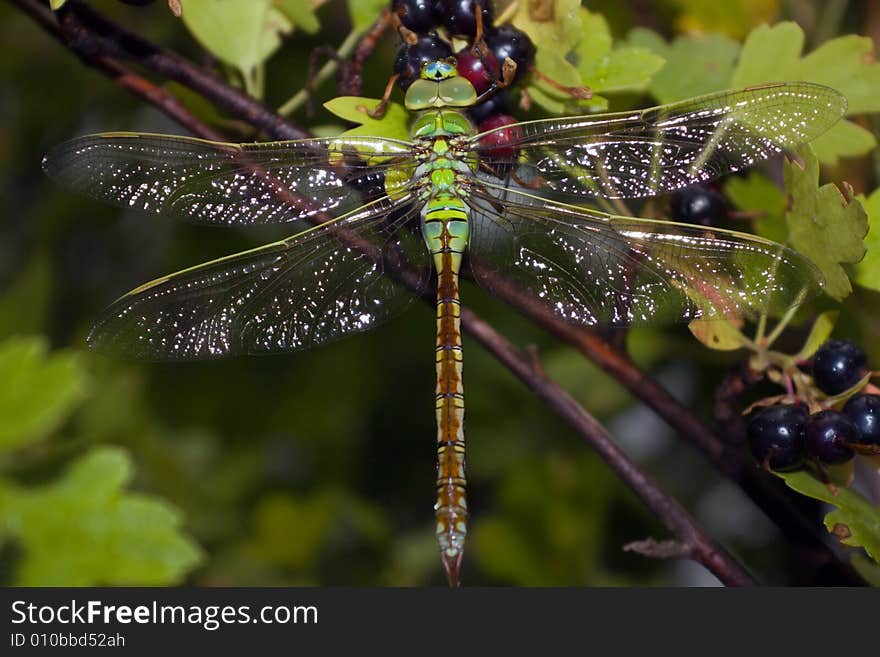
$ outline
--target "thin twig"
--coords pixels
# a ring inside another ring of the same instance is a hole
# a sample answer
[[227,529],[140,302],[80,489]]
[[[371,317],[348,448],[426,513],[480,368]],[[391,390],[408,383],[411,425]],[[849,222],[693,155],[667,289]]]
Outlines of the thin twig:
[[362,76],[363,67],[381,38],[388,29],[391,22],[391,14],[390,9],[386,8],[381,13],[378,19],[374,22],[361,39],[354,51],[346,93],[350,95],[359,96],[362,92],[363,81]]
[[[102,72],[131,93],[154,106],[194,135],[208,140],[222,140],[225,136],[201,121],[188,111],[178,98],[167,91],[109,58],[73,50],[85,64]],[[20,2],[12,0],[17,4],[52,36],[64,45],[65,41],[62,31],[51,10],[47,7],[31,2]]]
[[[278,109],[278,114],[282,117],[288,116],[294,112],[307,102],[309,97],[309,89],[303,88],[282,104]],[[315,88],[337,71],[338,65],[336,61],[332,60],[326,62],[314,77],[311,83],[312,88]],[[358,42],[359,33],[353,30],[348,34],[343,42],[336,51],[340,57],[347,57]]]
[[[277,139],[300,139],[309,137],[309,133],[296,126],[241,90],[230,86],[221,77],[194,64],[181,56],[163,49],[149,41],[111,21],[81,0],[69,0],[58,13],[61,32],[66,44],[81,56],[110,58],[135,62],[148,71],[179,83],[204,97],[222,111],[248,123]],[[8,0],[23,9],[43,6],[36,0]]]

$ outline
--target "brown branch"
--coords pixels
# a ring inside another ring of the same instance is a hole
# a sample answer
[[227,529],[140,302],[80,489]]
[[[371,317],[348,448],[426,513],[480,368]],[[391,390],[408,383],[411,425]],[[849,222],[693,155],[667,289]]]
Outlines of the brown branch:
[[391,13],[389,8],[385,8],[377,19],[361,39],[353,54],[352,63],[345,86],[347,95],[359,96],[362,92],[362,72],[366,61],[372,53],[381,38],[389,28],[391,21]]
[[739,586],[753,585],[754,581],[723,548],[702,532],[690,516],[674,499],[667,495],[644,473],[631,462],[615,443],[605,428],[562,388],[545,374],[533,356],[518,350],[488,324],[467,308],[461,308],[461,324],[491,353],[509,369],[558,415],[564,419],[589,445],[595,449],[622,481],[630,487],[642,501],[687,548],[689,556],[702,564],[725,584]]
[[[113,60],[103,56],[94,54],[91,50],[78,50],[70,48],[87,66],[97,69],[134,95],[154,106],[194,135],[211,140],[222,140],[225,136],[193,116],[177,98],[164,89],[154,84]],[[46,6],[24,0],[11,0],[40,25],[48,33],[61,43],[66,44],[64,35],[52,11]]]
[[652,538],[648,538],[643,540],[631,542],[623,546],[623,551],[636,553],[648,557],[658,559],[673,559],[688,558],[691,553],[690,546],[676,541],[658,541]]
[[[280,116],[267,106],[238,89],[232,87],[223,79],[176,54],[165,50],[155,44],[111,21],[80,0],[69,0],[58,13],[60,31],[66,45],[82,57],[92,58],[103,57],[134,62],[150,72],[181,84],[201,95],[222,111],[248,123],[277,139],[300,139],[310,137],[308,133]],[[31,14],[34,8],[44,6],[37,0],[8,0]]]
[[[841,563],[824,543],[814,524],[786,498],[777,485],[734,451],[729,450],[704,422],[683,406],[625,355],[588,330],[569,324],[535,299],[508,285],[499,296],[522,313],[553,334],[570,344],[618,380],[636,397],[642,400],[697,447],[724,473],[737,481],[765,512],[793,539],[810,544],[849,584],[863,582],[848,566]],[[77,0],[70,0],[63,24],[63,42],[83,59],[111,62],[114,56],[135,61],[146,69],[177,81],[203,96],[219,107],[257,127],[276,139],[301,138],[309,135],[262,104],[176,54],[169,53],[116,25]],[[144,93],[143,83],[124,84],[125,76],[112,75],[112,69],[102,64],[98,68],[144,99],[154,104],[163,100],[157,92]],[[52,28],[39,18],[46,7],[36,0],[9,0],[52,33]],[[576,412],[568,408],[563,398],[556,398],[554,410],[570,412],[571,422],[587,429],[596,422],[582,409]],[[462,318],[466,328],[481,330],[479,323],[469,327]]]
[[745,432],[745,424],[738,399],[756,383],[761,380],[762,376],[750,370],[747,362],[744,362],[726,375],[716,390],[714,402],[714,414],[716,426],[720,436],[730,444],[740,444]]

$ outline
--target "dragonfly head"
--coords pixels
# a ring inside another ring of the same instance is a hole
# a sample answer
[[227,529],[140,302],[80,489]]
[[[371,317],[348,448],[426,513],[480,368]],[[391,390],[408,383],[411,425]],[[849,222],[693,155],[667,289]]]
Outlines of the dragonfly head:
[[432,108],[455,107],[470,107],[475,103],[477,95],[473,85],[466,79],[458,75],[455,58],[449,58],[428,62],[423,65],[421,70],[420,79],[415,80],[407,89],[405,99],[405,106],[410,110],[422,110]]

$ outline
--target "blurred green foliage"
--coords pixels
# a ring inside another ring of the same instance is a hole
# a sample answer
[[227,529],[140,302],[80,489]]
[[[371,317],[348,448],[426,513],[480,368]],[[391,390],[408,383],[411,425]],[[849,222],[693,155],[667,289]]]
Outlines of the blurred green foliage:
[[131,478],[131,462],[125,451],[117,448],[101,447],[92,449],[74,461],[64,473],[49,483],[27,488],[0,479],[0,515],[3,519],[3,535],[17,541],[23,554],[16,565],[14,584],[46,586],[44,585],[81,586],[107,584],[147,585],[176,583],[200,561],[200,551],[191,540],[179,533],[180,515],[165,502],[148,495],[125,493],[120,490]]
[[[40,155],[69,136],[101,130],[181,131],[177,126],[83,65],[6,3],[0,7],[0,199],[3,209],[0,232],[0,573],[3,583],[269,585],[308,584],[424,585],[444,582],[434,541],[433,312],[420,306],[371,334],[298,355],[173,365],[112,361],[83,350],[83,335],[103,307],[120,293],[164,272],[268,241],[278,233],[199,229],[109,208],[59,190],[41,176]],[[533,78],[526,89],[536,105],[518,114],[525,119],[553,112],[626,108],[676,100],[742,83],[803,77],[844,90],[853,115],[880,111],[871,40],[847,35],[871,28],[857,3],[833,16],[819,2],[781,3],[771,0],[707,3],[674,0],[652,3],[559,1],[553,24],[535,24],[524,0],[510,15],[538,44],[538,66],[565,84],[590,86],[598,94],[578,102]],[[681,584],[672,565],[621,551],[622,544],[666,532],[564,424],[466,336],[467,417],[472,535],[462,575],[467,584]],[[702,520],[715,523],[717,537],[766,581],[784,585],[800,575],[790,547],[775,531],[759,532],[763,519],[743,495],[717,496],[723,479],[602,371],[470,285],[463,298],[517,344],[536,344],[548,372],[609,427],[635,460]],[[137,9],[112,0],[95,0],[94,6],[147,37],[202,62],[208,48],[221,73],[276,107],[304,88],[307,57],[316,46],[364,33],[386,2],[184,0],[185,21],[174,18],[162,1]],[[626,336],[633,357],[697,413],[710,419],[714,388],[741,356],[704,349],[684,330],[633,330]],[[724,188],[734,208],[758,216],[745,228],[782,240],[808,215],[824,219],[805,240],[822,242],[853,222],[833,189],[819,186],[816,162],[806,156],[805,185],[828,197],[807,213],[788,205],[780,167],[768,166],[731,179]],[[876,163],[868,156],[876,145],[873,119],[847,123],[817,148],[827,180],[850,180],[863,200],[868,223],[880,224]],[[836,334],[858,341],[880,364],[880,261],[872,251],[854,270],[855,291],[843,301]],[[364,96],[379,98],[390,73],[396,39],[386,38],[366,64]],[[243,139],[255,136],[178,86],[169,86],[194,113]],[[331,135],[347,127],[328,111],[309,117],[301,107],[292,120]],[[332,76],[317,92],[336,116],[352,118],[333,102]],[[793,351],[803,342],[806,328],[792,330]],[[663,217],[663,199],[644,209]],[[832,266],[854,260],[851,255],[834,255]],[[849,253],[862,240],[854,228]],[[740,518],[739,524],[719,525],[717,519]],[[873,564],[856,560],[868,578]]]

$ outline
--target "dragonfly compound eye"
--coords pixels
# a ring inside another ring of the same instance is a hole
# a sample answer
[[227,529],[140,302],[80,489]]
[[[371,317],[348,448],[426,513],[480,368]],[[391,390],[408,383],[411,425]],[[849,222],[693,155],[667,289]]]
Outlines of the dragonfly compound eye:
[[420,76],[424,79],[438,81],[445,80],[456,76],[457,72],[454,58],[433,61],[423,64]]

